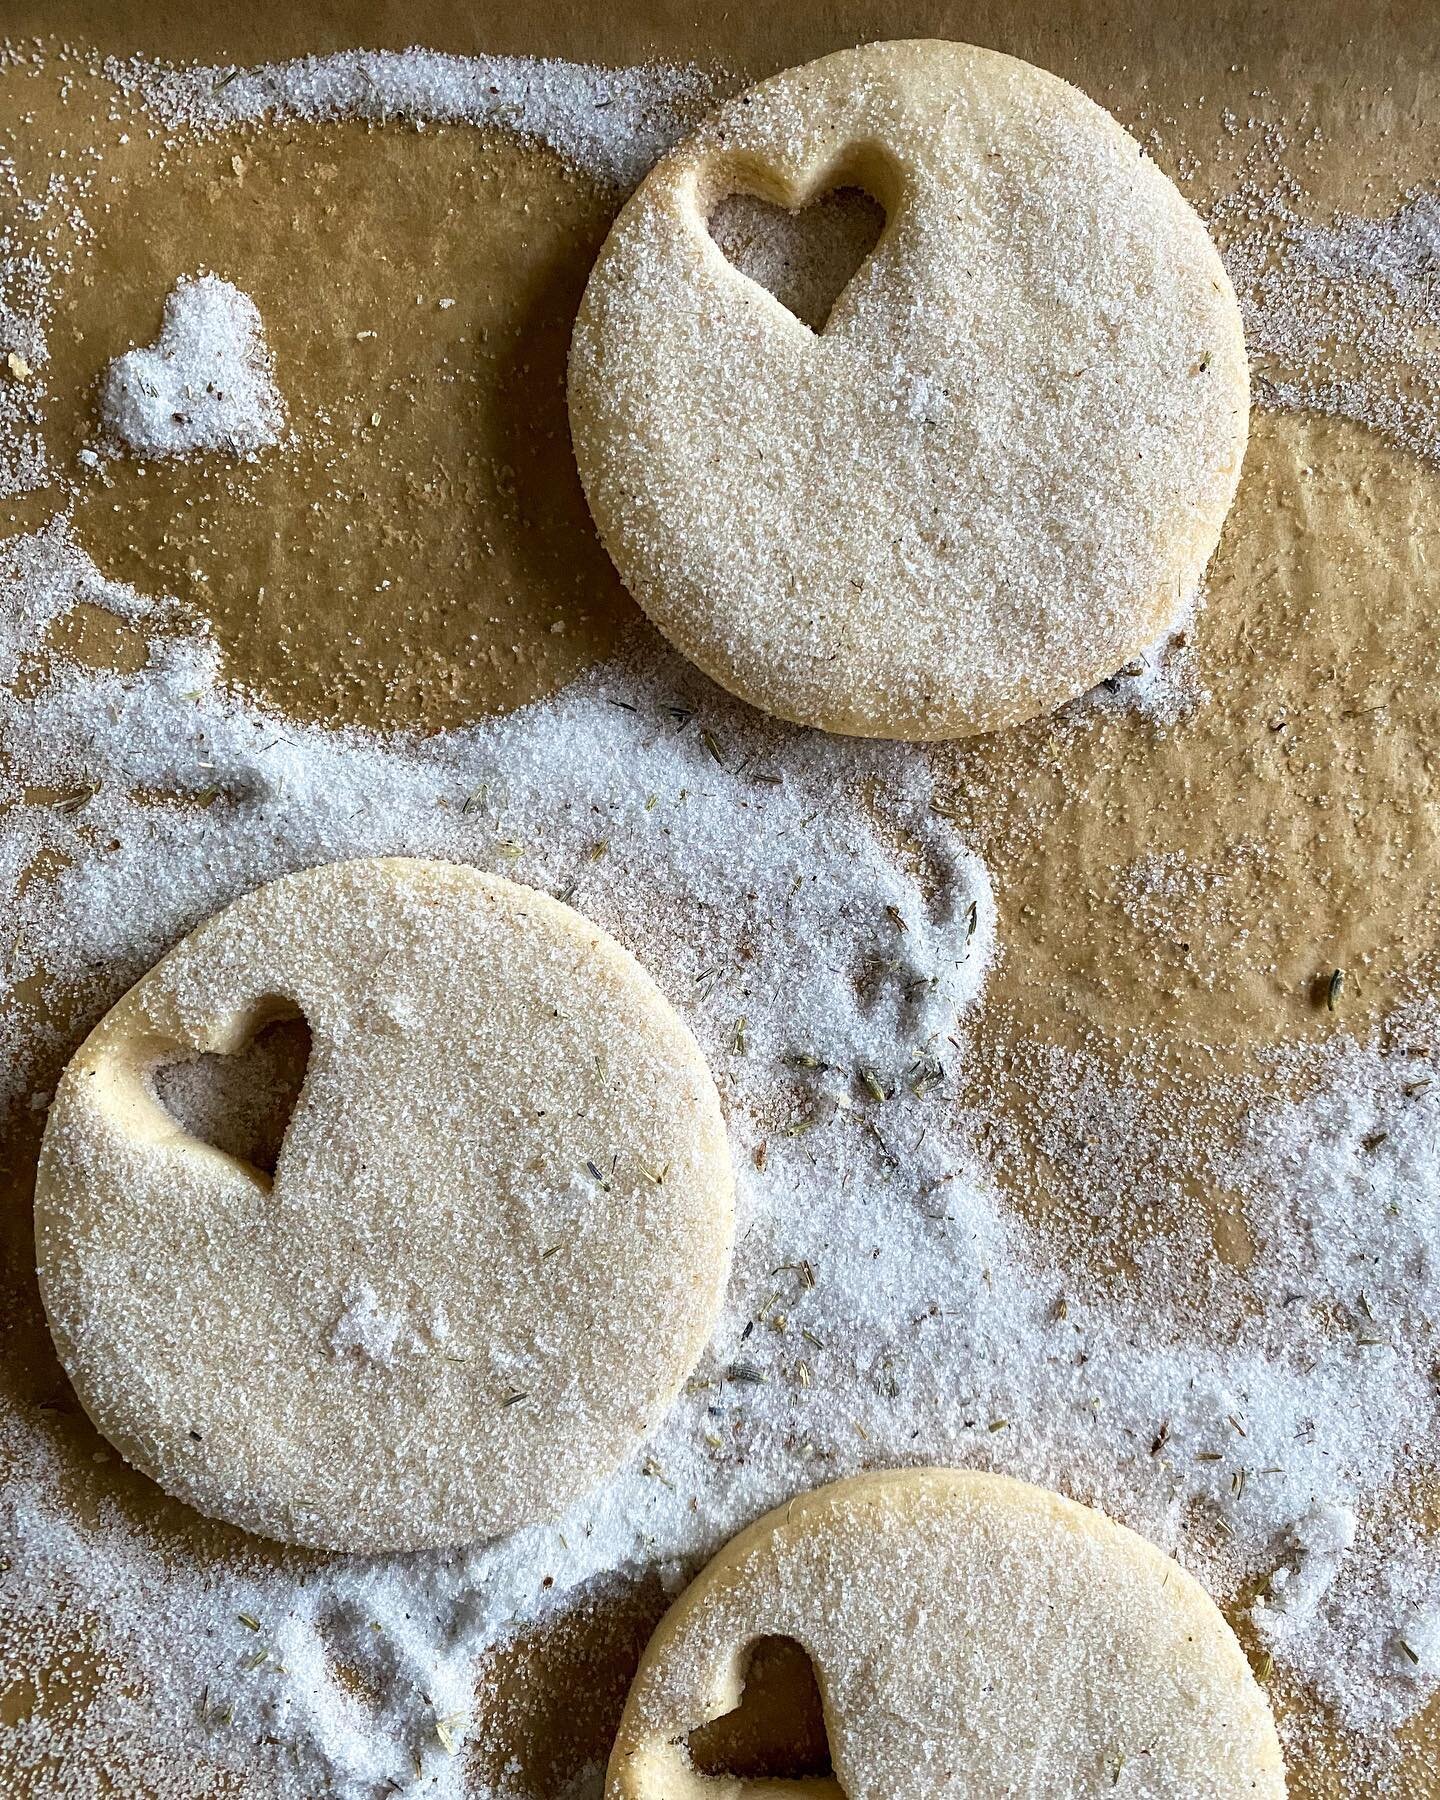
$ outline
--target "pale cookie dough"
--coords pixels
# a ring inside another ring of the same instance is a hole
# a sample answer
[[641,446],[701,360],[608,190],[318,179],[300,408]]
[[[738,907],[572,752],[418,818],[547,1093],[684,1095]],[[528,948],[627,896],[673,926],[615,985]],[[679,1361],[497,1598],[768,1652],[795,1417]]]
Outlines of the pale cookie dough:
[[[708,1340],[727,1276],[732,1238],[732,1174],[717,1093],[696,1043],[642,967],[598,928],[550,897],[462,866],[394,859],[334,864],[287,877],[241,898],[182,941],[102,1020],[65,1071],[49,1115],[35,1196],[39,1276],[52,1334],[86,1412],[127,1459],[199,1510],[264,1534],[308,1545],[374,1551],[465,1543],[557,1515],[623,1461],[670,1403]],[[273,1179],[184,1132],[153,1095],[154,1068],[205,1051],[235,1052],[271,1017],[299,1013],[309,1022],[313,1050]]]
[[[1194,211],[1118,123],[1074,87],[1019,60],[962,45],[912,40],[842,52],[769,80],[728,104],[653,170],[620,213],[590,278],[573,337],[569,381],[572,436],[592,513],[623,579],[660,629],[711,677],[765,711],[837,732],[909,739],[957,737],[1026,719],[1076,696],[1164,637],[1185,615],[1235,492],[1248,430],[1248,378],[1240,315],[1224,266]],[[886,208],[886,229],[817,334],[727,261],[706,227],[712,208],[737,190],[794,208],[840,186],[863,186]]]
[[[724,1800],[770,1792],[832,1800],[974,1800],[1002,1795],[1037,1800],[1123,1795],[1132,1800],[1224,1800],[1285,1794],[1283,1763],[1268,1704],[1225,1620],[1197,1582],[1150,1543],[1091,1509],[1004,1476],[935,1469],[866,1475],[818,1490],[764,1517],[718,1555],[665,1615],[645,1654],[624,1712],[607,1779],[607,1800]],[[820,1689],[835,1777],[770,1787],[696,1773],[684,1748],[687,1734],[740,1705],[750,1646],[767,1635],[796,1640],[812,1659]]]

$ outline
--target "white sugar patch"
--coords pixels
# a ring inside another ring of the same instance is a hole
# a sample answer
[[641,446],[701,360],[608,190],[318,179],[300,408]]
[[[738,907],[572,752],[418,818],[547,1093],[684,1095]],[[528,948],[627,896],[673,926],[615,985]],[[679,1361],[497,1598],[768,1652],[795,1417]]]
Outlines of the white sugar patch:
[[45,320],[48,283],[43,265],[31,257],[5,253],[4,233],[0,231],[0,500],[41,487],[52,474],[42,435],[48,354]]
[[246,294],[212,274],[181,280],[165,300],[162,326],[155,344],[129,351],[112,362],[103,382],[100,404],[103,423],[109,436],[140,457],[158,458],[214,451],[243,458],[279,441],[285,414],[259,310]]
[[423,1331],[416,1328],[408,1314],[384,1309],[374,1288],[367,1282],[359,1279],[346,1291],[344,1308],[330,1332],[329,1347],[338,1355],[353,1354],[381,1368],[391,1368],[406,1354],[422,1354],[449,1338],[449,1327],[442,1310],[437,1309],[428,1320]]
[[0,587],[7,599],[0,611],[0,681],[13,682],[19,674],[25,658],[43,638],[49,626],[80,604],[95,605],[133,623],[163,612],[164,608],[126,585],[104,578],[74,541],[67,520],[58,516],[38,533],[18,535],[0,543]]
[[138,94],[154,114],[171,128],[210,129],[271,118],[331,119],[344,117],[413,124],[461,123],[496,128],[547,145],[601,177],[629,187],[714,101],[722,85],[713,73],[671,64],[611,69],[540,58],[457,56],[416,47],[400,52],[358,50],[245,69],[215,67],[175,70],[141,62],[108,62],[105,71],[122,91]]
[[[32,781],[85,793],[84,805],[29,809],[29,839],[75,856],[72,918],[21,952],[26,966],[86,980],[98,960],[139,971],[186,925],[280,868],[390,848],[461,857],[554,890],[621,933],[683,1005],[703,1004],[709,1048],[737,1082],[764,1059],[789,1058],[797,1080],[857,1101],[875,1085],[932,1084],[956,1018],[977,994],[993,944],[994,908],[984,870],[929,808],[925,764],[885,747],[858,746],[838,754],[822,741],[776,729],[728,701],[673,658],[644,669],[620,666],[576,685],[549,705],[411,749],[300,726],[225,701],[215,688],[216,654],[204,639],[173,636],[155,642],[148,667],[133,677],[62,666],[50,685],[0,719],[0,740],[23,745]],[[60,523],[9,546],[0,645],[17,645],[81,593],[99,604],[134,605],[125,590],[110,591]],[[136,809],[129,790],[156,787],[220,798],[204,808]],[[135,847],[98,859],[83,852],[100,831]],[[908,871],[891,854],[895,833],[907,845]],[[646,895],[628,918],[620,895]]]
[[1432,462],[1440,459],[1440,198],[1429,190],[1413,192],[1386,218],[1340,214],[1318,221],[1306,216],[1303,196],[1292,179],[1269,175],[1247,181],[1214,208],[1211,218],[1240,301],[1250,350],[1257,364],[1256,397],[1275,409],[1351,419]]
[[1206,601],[1203,581],[1189,598],[1170,630],[1161,640],[1142,651],[1118,671],[1071,704],[1072,713],[1134,713],[1146,718],[1161,727],[1169,726],[1209,703],[1212,694],[1197,678],[1193,664],[1192,642],[1198,618]]
[[1355,1539],[1358,1523],[1351,1507],[1317,1503],[1292,1523],[1286,1536],[1286,1559],[1270,1575],[1267,1597],[1257,1602],[1253,1615],[1264,1636],[1272,1642],[1283,1642],[1289,1630],[1308,1625],[1336,1580]]

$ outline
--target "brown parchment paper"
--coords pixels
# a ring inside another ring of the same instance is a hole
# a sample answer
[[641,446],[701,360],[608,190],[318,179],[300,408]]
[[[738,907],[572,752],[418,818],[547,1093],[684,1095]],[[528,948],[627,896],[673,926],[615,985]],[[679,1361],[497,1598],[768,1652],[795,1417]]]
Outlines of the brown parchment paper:
[[[615,199],[552,157],[455,128],[425,132],[297,125],[164,154],[136,141],[119,162],[111,213],[68,284],[53,339],[51,444],[62,461],[86,429],[96,376],[116,350],[154,336],[157,300],[180,274],[208,265],[254,294],[267,320],[291,408],[342,419],[358,499],[338,517],[318,454],[263,466],[238,497],[195,466],[97,484],[76,507],[76,531],[107,572],[178,594],[214,623],[233,677],[306,717],[436,727],[548,691],[638,623],[587,524],[564,433],[563,362],[570,317]],[[1137,1032],[1157,1038],[1168,1081],[1244,1063],[1255,1048],[1363,1026],[1399,1001],[1437,943],[1437,622],[1440,602],[1440,472],[1350,423],[1257,414],[1240,496],[1213,570],[1195,658],[1213,701],[1162,738],[1125,716],[1078,734],[1049,721],[936,753],[958,816],[993,870],[1005,950],[980,1025],[996,1106],[1035,1043],[1083,1044],[1118,1072]],[[1257,126],[1307,121],[1291,146],[1311,210],[1383,213],[1435,169],[1440,137],[1440,15],[1428,4],[1147,4],[1124,0],[699,7],[669,0],[506,6],[495,0],[169,6],[152,0],[7,0],[0,31],[176,60],[247,63],[356,46],[541,54],[607,62],[695,58],[756,76],[866,38],[939,34],[1025,56],[1079,83],[1139,134],[1166,168],[1195,158],[1197,198],[1229,191]],[[508,1765],[538,1800],[605,1752],[630,1671],[664,1598],[643,1582],[609,1588],[483,1670],[472,1766],[489,1775]],[[110,1457],[66,1393],[34,1292],[28,1213],[38,1120],[7,1120],[3,1144],[5,1384],[52,1419],[80,1510],[106,1499],[158,1523],[181,1557],[266,1555],[264,1548],[188,1515]],[[1156,925],[1122,905],[1115,872],[1140,856],[1179,849],[1201,864],[1224,863],[1240,841],[1269,847],[1231,886],[1228,908]],[[0,77],[0,127],[22,159],[94,140],[82,81],[62,97],[55,72]],[[709,1746],[716,1767],[802,1768],[814,1745],[813,1691],[778,1655],[774,1691],[741,1746]],[[0,1687],[0,1724],[38,1704],[75,1718],[107,1683],[143,1697],[145,1672],[87,1659],[84,1620],[76,1620],[76,1662],[64,1680]],[[1083,1205],[1076,1178],[1025,1143],[1034,1086],[1010,1114],[1012,1203],[1042,1218]],[[133,631],[97,614],[74,625],[69,648],[100,663],[139,657]],[[194,1791],[204,1743],[146,1776],[143,1791],[174,1800]],[[1398,1792],[1432,1793],[1433,1719],[1419,1722]],[[1215,1255],[1244,1262],[1244,1227],[1213,1195]],[[1344,1792],[1320,1753],[1291,1779],[1300,1796]],[[5,535],[49,515],[41,495],[0,508]],[[1317,1003],[1317,983],[1335,966],[1349,972],[1340,1016]],[[1281,1710],[1313,1704],[1278,1686]]]

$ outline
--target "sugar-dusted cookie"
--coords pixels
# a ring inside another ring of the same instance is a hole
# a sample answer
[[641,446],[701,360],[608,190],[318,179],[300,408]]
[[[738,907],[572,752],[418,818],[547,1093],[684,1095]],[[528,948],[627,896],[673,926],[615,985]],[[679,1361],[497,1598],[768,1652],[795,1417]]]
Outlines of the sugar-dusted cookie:
[[[641,966],[598,928],[550,897],[455,864],[393,859],[334,864],[283,878],[236,901],[179,944],[99,1023],[66,1070],[49,1115],[35,1199],[41,1293],[61,1358],[89,1415],[126,1458],[199,1510],[282,1540],[358,1551],[472,1541],[554,1515],[621,1463],[671,1401],[707,1340],[727,1276],[732,1236],[732,1175],[717,1094],[697,1045]],[[153,1074],[162,1063],[241,1048],[265,1020],[301,1013],[313,1038],[304,1084],[271,1178],[184,1131],[156,1099]]]
[[1150,1543],[1092,1510],[1028,1484],[989,1474],[933,1469],[866,1475],[823,1488],[765,1516],[722,1551],[682,1595],[655,1631],[630,1694],[608,1771],[607,1800],[699,1800],[773,1791],[695,1772],[686,1736],[740,1704],[751,1646],[765,1637],[788,1636],[810,1654],[819,1686],[835,1775],[772,1790],[822,1800],[1051,1800],[1128,1795],[1133,1800],[1269,1800],[1286,1792],[1281,1752],[1268,1704],[1225,1620],[1197,1582]]
[[[575,328],[568,376],[573,441],[593,516],[624,580],[661,630],[709,675],[754,705],[799,722],[849,734],[916,739],[960,736],[1022,720],[1070,700],[1164,636],[1186,612],[1236,488],[1247,434],[1248,377],[1239,311],[1221,261],[1196,213],[1118,123],[1074,87],[1020,60],[958,44],[910,40],[845,51],[775,77],[730,102],[652,171],[621,212],[594,267]],[[886,228],[817,334],[725,259],[706,227],[715,204],[738,190],[793,208],[838,187],[859,185],[884,205]]]

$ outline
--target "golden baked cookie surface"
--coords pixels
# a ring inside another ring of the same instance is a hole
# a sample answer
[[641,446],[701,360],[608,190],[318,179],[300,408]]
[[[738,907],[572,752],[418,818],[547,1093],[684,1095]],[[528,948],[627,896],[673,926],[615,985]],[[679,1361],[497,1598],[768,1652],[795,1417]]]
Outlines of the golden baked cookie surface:
[[1150,1800],[1270,1800],[1285,1793],[1283,1763],[1269,1706],[1225,1620],[1197,1582],[1149,1542],[1091,1509],[1011,1478],[969,1471],[924,1469],[859,1476],[807,1494],[763,1518],[724,1549],[683,1594],[656,1630],[630,1694],[608,1773],[609,1800],[696,1800],[733,1789],[696,1773],[685,1748],[685,1736],[740,1705],[751,1647],[776,1634],[798,1641],[811,1657],[820,1689],[834,1773],[774,1790],[818,1800],[970,1800],[974,1796],[1103,1796],[1119,1790]]
[[[1009,57],[960,45],[918,41],[869,45],[781,74],[731,102],[653,171],[621,213],[591,275],[572,345],[569,386],[572,432],[591,510],[623,578],[662,631],[713,678],[768,712],[833,731],[909,739],[954,738],[1053,709],[1113,673],[1183,618],[1234,494],[1247,434],[1248,379],[1238,307],[1217,252],[1181,194],[1112,118],[1068,83]],[[793,207],[850,184],[868,189],[886,208],[886,229],[816,334],[726,260],[706,229],[714,204],[737,190]]]
[[[186,937],[99,1024],[67,1068],[51,1110],[36,1188],[37,1259],[51,1332],[87,1412],[127,1458],[200,1510],[270,1536],[333,1548],[380,1550],[468,1542],[555,1515],[614,1469],[649,1430],[688,1374],[712,1328],[729,1268],[733,1186],[719,1100],[697,1045],[638,963],[596,927],[548,896],[458,865],[387,858],[322,866],[256,889]],[[238,1051],[268,1018],[303,1015],[313,1038],[304,1084],[271,1177],[185,1131],[155,1097],[154,1070],[190,1056]]]

